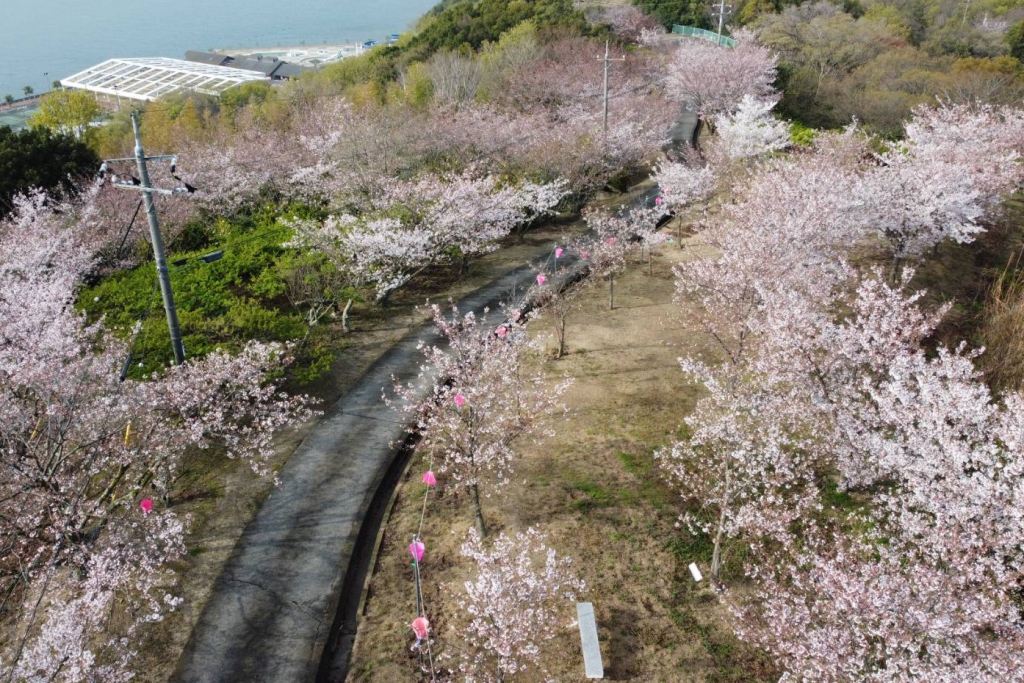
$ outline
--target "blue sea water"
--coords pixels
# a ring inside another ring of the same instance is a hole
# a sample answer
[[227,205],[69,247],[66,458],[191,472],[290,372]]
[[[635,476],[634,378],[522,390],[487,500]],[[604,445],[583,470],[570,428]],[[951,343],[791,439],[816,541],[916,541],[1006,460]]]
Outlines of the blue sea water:
[[188,49],[271,48],[281,46],[356,43],[408,30],[438,0],[0,0],[0,98],[9,93],[20,98],[24,86],[30,85],[38,92],[48,89],[50,83],[109,58],[155,56],[182,58]]

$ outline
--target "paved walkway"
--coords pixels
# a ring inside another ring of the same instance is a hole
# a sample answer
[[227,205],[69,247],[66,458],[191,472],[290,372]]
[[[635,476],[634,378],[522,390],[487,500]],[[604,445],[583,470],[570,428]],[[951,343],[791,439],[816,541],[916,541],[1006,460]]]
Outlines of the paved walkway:
[[[416,346],[420,339],[429,344],[438,341],[431,324],[408,335],[381,357],[350,391],[331,408],[280,471],[281,486],[275,489],[246,529],[217,582],[178,665],[175,679],[184,683],[297,683],[315,680],[337,606],[341,587],[364,515],[396,452],[390,445],[405,438],[405,423],[401,415],[381,404],[382,388],[392,386],[392,375],[406,382],[417,376],[422,357]],[[459,301],[459,310],[480,312],[490,306],[494,325],[500,322],[496,308],[515,290],[522,291],[535,274],[524,266]]]

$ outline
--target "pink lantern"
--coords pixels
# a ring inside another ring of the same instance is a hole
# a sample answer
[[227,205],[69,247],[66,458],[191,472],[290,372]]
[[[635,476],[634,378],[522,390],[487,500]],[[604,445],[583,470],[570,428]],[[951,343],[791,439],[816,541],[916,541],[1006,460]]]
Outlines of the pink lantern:
[[589,252],[585,251],[582,254],[583,258],[585,259],[589,259]]
[[556,259],[561,258],[562,254],[563,256],[564,250],[560,247],[555,249],[555,257]]
[[521,316],[521,312],[517,310],[512,312],[512,317],[514,321],[516,321],[520,320]]
[[547,277],[543,274],[539,274],[536,279],[538,286],[544,286],[547,281]]
[[663,198],[660,196],[658,197],[657,197],[655,201],[656,205],[660,206],[663,202]]
[[500,326],[497,330],[497,335],[499,338],[503,338],[507,335],[508,329],[504,326]]
[[609,244],[614,244],[615,240],[615,238],[614,237],[610,237],[605,241]]
[[423,557],[425,552],[425,546],[423,542],[417,539],[410,544],[409,549],[412,556],[417,564],[421,563]]
[[423,474],[422,478],[422,482],[429,487],[437,487],[437,480],[435,475],[432,471],[428,471]]
[[140,501],[140,507],[145,514],[149,514],[152,510],[153,506],[153,500],[147,498]]
[[418,640],[423,640],[427,638],[430,626],[428,620],[424,617],[418,617],[413,620],[411,626]]
[[466,400],[464,396],[460,393],[455,395],[453,400],[457,408],[460,409],[464,407]]

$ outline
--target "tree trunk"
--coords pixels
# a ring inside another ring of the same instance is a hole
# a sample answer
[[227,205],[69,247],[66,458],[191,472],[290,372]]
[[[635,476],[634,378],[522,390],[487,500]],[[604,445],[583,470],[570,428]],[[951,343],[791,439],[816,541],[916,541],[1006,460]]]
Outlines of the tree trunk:
[[556,325],[558,340],[558,347],[556,359],[561,359],[565,353],[565,339],[566,321],[565,316],[560,316]]
[[481,506],[478,487],[475,483],[471,487],[471,495],[474,508],[476,526],[482,539],[487,537],[487,532]]
[[[721,583],[722,545],[724,538],[724,528],[726,512],[726,503],[722,503],[714,542],[711,575],[713,586],[719,587]],[[726,469],[726,487],[724,500],[728,501],[730,486],[730,470]]]
[[649,272],[649,276],[653,276],[653,249],[648,247],[648,258]]
[[614,275],[609,275],[609,282],[610,286],[609,291],[610,295],[609,302],[609,310],[614,310]]
[[346,333],[350,332],[351,330],[349,323],[349,314],[351,307],[353,303],[353,298],[349,298],[342,312],[342,319],[343,331]]

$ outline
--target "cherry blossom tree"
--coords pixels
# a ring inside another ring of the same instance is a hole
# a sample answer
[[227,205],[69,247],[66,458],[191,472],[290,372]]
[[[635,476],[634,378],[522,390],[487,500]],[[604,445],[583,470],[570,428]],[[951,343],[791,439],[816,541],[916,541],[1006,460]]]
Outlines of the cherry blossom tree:
[[704,122],[712,124],[715,116],[735,112],[745,95],[761,98],[771,98],[775,93],[773,85],[776,75],[777,57],[767,48],[757,43],[752,33],[738,30],[734,35],[738,44],[732,48],[723,47],[701,40],[686,40],[681,42],[672,57],[666,80],[667,91],[677,100],[691,104]]
[[666,161],[655,168],[654,176],[669,210],[679,210],[690,204],[706,200],[714,191],[717,181],[717,173],[712,166],[704,164]]
[[730,159],[743,159],[782,150],[790,144],[788,123],[772,118],[771,111],[776,103],[769,99],[759,99],[749,94],[744,96],[733,114],[721,114],[715,117],[715,127],[721,138],[720,148],[723,154]]
[[614,34],[635,43],[643,43],[646,37],[652,34],[664,34],[664,28],[658,20],[635,6],[625,5],[597,7],[588,10],[588,19],[593,23],[604,23],[608,25]]
[[374,192],[357,207],[357,212],[333,216],[322,223],[310,220],[293,220],[288,223],[296,233],[290,245],[322,252],[339,271],[348,273],[353,288],[373,286],[377,301],[385,301],[390,294],[407,283],[426,267],[460,255],[464,268],[470,257],[496,249],[499,240],[520,224],[544,215],[554,208],[564,195],[564,183],[503,185],[494,177],[477,177],[467,174],[445,178],[429,175],[414,181],[379,179]]
[[[560,400],[572,382],[566,379],[550,384],[527,368],[527,354],[539,352],[538,342],[528,338],[524,320],[515,312],[496,330],[485,327],[485,323],[472,313],[461,315],[454,308],[449,319],[438,306],[432,306],[433,320],[445,345],[421,346],[425,361],[418,381],[408,385],[396,384],[395,391],[405,411],[416,416],[415,429],[423,436],[418,448],[440,460],[439,471],[450,475],[451,487],[470,492],[477,526],[482,536],[487,534],[480,498],[480,488],[495,490],[508,484],[517,457],[512,445],[516,438],[526,434],[538,440],[548,433],[533,431],[539,420],[565,410]],[[428,397],[422,398],[422,383],[431,385]]]
[[[815,334],[792,335],[787,324],[779,324],[774,334],[788,340],[789,354],[781,344],[767,361],[788,386],[803,385],[818,396],[807,409],[830,423],[819,427],[815,448],[828,466],[841,472],[840,486],[856,489],[864,502],[844,534],[822,529],[804,529],[798,542],[783,537],[784,555],[760,558],[749,570],[760,586],[757,604],[744,606],[729,598],[740,635],[771,650],[796,678],[845,681],[853,670],[866,680],[906,681],[917,680],[1006,680],[1021,668],[1024,625],[1012,594],[1021,579],[1021,468],[1021,396],[1013,394],[996,401],[973,366],[973,354],[963,349],[926,354],[920,345],[943,313],[925,314],[915,305],[919,297],[888,286],[878,272],[859,285],[849,320],[837,322],[820,315]],[[903,273],[904,287],[913,273]]]
[[474,529],[470,528],[468,541],[462,546],[462,555],[476,564],[477,574],[474,580],[465,582],[465,597],[460,599],[459,606],[470,620],[464,637],[469,648],[463,652],[459,670],[467,683],[500,683],[521,672],[538,667],[542,645],[556,636],[561,629],[572,625],[571,608],[578,594],[585,590],[585,583],[572,573],[570,558],[560,557],[547,545],[545,536],[532,527],[511,537],[503,533],[488,548]]
[[0,224],[0,467],[0,616],[16,635],[0,652],[0,667],[12,680],[127,680],[137,629],[177,605],[166,563],[181,556],[186,522],[167,507],[185,455],[196,449],[216,448],[266,474],[273,434],[310,416],[305,397],[287,397],[265,378],[288,361],[284,347],[252,344],[236,357],[219,351],[143,381],[119,379],[128,347],[100,322],[91,323],[73,307],[82,280],[92,273],[107,236],[91,229],[91,207],[63,204],[57,212],[38,196],[21,201],[12,217]]
[[867,191],[863,217],[891,244],[894,265],[893,278],[906,259],[919,255],[948,238],[959,243],[971,242],[984,229],[980,222],[1024,177],[1018,146],[1024,129],[1024,116],[1016,110],[989,108],[974,109],[965,105],[945,105],[937,108],[918,108],[907,128],[907,139],[904,145],[893,145],[877,158],[877,164],[866,176]]

